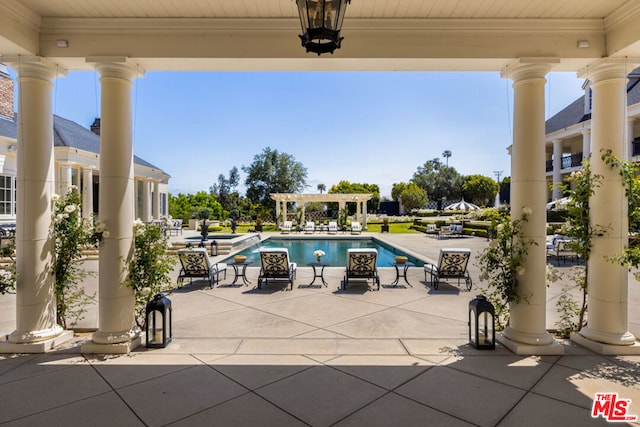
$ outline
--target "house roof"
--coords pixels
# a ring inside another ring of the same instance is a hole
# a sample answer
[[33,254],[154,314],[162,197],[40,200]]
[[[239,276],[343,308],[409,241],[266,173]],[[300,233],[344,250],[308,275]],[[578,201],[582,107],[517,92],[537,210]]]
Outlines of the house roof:
[[[100,136],[77,123],[54,114],[54,146],[74,148],[92,153],[99,154],[100,150]],[[12,139],[17,139],[18,134],[17,113],[13,119],[0,118],[0,135]],[[162,170],[154,165],[137,156],[134,156],[134,163],[138,165],[160,170]]]
[[[545,133],[548,134],[574,125],[591,119],[591,114],[584,114],[584,103],[585,99],[583,95],[546,121],[545,126]],[[628,106],[640,103],[640,71],[640,67],[629,73],[629,81],[627,85],[627,104]]]

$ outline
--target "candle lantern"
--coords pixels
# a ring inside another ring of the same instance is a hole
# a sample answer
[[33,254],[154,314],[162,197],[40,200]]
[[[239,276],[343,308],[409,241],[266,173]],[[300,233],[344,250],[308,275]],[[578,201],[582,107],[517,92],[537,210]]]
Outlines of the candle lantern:
[[469,339],[472,346],[478,349],[495,349],[495,308],[487,299],[484,295],[479,295],[469,302]]
[[164,348],[172,340],[172,313],[171,302],[164,294],[160,293],[154,296],[147,304],[146,309],[146,348]]

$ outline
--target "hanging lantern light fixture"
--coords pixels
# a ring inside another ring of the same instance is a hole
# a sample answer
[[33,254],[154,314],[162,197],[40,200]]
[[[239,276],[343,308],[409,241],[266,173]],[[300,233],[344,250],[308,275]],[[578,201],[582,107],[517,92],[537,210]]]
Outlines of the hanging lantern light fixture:
[[307,52],[313,52],[319,55],[326,53],[333,53],[335,49],[340,49],[343,37],[339,37],[347,5],[351,0],[296,0],[299,12],[303,34],[299,36]]

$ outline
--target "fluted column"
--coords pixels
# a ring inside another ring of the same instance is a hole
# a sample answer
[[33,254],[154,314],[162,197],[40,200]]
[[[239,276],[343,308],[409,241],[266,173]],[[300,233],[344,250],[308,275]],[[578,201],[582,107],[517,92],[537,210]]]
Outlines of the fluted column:
[[96,68],[101,76],[101,112],[99,216],[109,233],[109,237],[105,238],[101,245],[99,263],[99,329],[92,336],[93,343],[83,346],[82,352],[94,352],[117,353],[128,352],[140,334],[134,322],[134,294],[131,288],[123,285],[126,275],[125,267],[130,258],[133,240],[134,202],[133,150],[132,139],[132,104],[131,99],[132,79],[136,77],[136,70],[125,63],[113,63],[105,62],[96,64]]
[[588,325],[581,330],[577,341],[601,353],[618,352],[616,347],[629,346],[635,343],[635,338],[628,330],[628,274],[627,269],[609,260],[611,256],[622,253],[628,241],[627,200],[622,180],[617,169],[612,169],[601,160],[602,150],[611,150],[614,156],[623,157],[626,151],[626,104],[627,64],[604,60],[588,69],[584,76],[592,81],[592,103],[591,138],[593,156],[591,160],[592,173],[603,176],[601,185],[594,189],[594,193],[590,199],[590,219],[592,226],[607,228],[602,236],[593,237],[591,254],[588,263],[589,270],[588,283]]
[[504,71],[503,76],[513,80],[514,96],[513,142],[511,160],[511,220],[521,218],[525,207],[532,211],[527,222],[523,223],[522,229],[525,240],[532,240],[536,244],[528,246],[528,253],[524,265],[525,273],[519,279],[519,294],[528,298],[518,303],[512,302],[510,306],[510,322],[500,338],[501,342],[517,354],[562,354],[562,349],[546,330],[546,280],[545,276],[546,262],[545,240],[546,236],[546,197],[547,191],[545,174],[545,118],[544,111],[545,99],[544,90],[549,66],[545,64],[518,64]]
[[561,140],[553,140],[553,185],[552,200],[556,200],[560,198],[561,190],[559,186],[562,181],[562,161],[563,149]]
[[366,200],[362,202],[363,210],[362,208],[363,213],[362,222],[363,229],[367,229],[367,202]]
[[54,279],[50,269],[54,254],[54,243],[51,237],[53,203],[52,198],[55,186],[55,179],[53,146],[52,79],[56,77],[56,68],[46,64],[38,58],[20,58],[20,61],[12,64],[18,73],[19,103],[17,167],[16,262],[17,273],[16,304],[16,330],[10,334],[8,345],[0,345],[0,352],[43,352],[55,345],[57,339],[64,337],[63,328],[56,324],[56,311]]

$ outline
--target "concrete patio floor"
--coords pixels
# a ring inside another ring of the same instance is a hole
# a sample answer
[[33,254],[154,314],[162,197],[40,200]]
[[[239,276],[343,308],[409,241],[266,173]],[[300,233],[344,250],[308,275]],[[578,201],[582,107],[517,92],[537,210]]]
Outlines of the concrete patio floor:
[[[393,268],[381,268],[382,290],[375,292],[362,285],[340,290],[344,268],[326,268],[327,287],[308,284],[313,280],[311,268],[299,268],[293,291],[285,290],[284,284],[272,284],[260,290],[255,288],[258,267],[248,268],[249,286],[231,285],[232,274],[212,290],[202,281],[172,292],[173,340],[165,349],[138,348],[128,356],[80,355],[79,347],[91,334],[77,334],[74,340],[49,353],[36,355],[0,355],[0,425],[183,426],[215,425],[220,426],[415,426],[419,425],[538,426],[579,426],[608,424],[603,418],[591,419],[592,403],[596,392],[617,392],[620,398],[631,399],[628,415],[640,415],[640,356],[601,356],[566,340],[564,356],[518,356],[499,345],[495,351],[477,351],[468,344],[467,314],[469,301],[482,290],[475,264],[470,266],[475,288],[470,292],[442,283],[438,292],[428,287],[421,268],[410,268],[408,275],[410,285],[389,286],[396,276]],[[478,238],[439,240],[419,235],[386,235],[382,237],[426,258],[435,259],[440,247],[470,247],[475,257],[487,242]],[[15,296],[0,296],[0,334],[10,333],[15,327]],[[638,337],[640,321],[638,282],[629,279],[629,329]],[[554,302],[561,287],[559,282],[548,289],[548,327],[552,328],[557,318]]]

